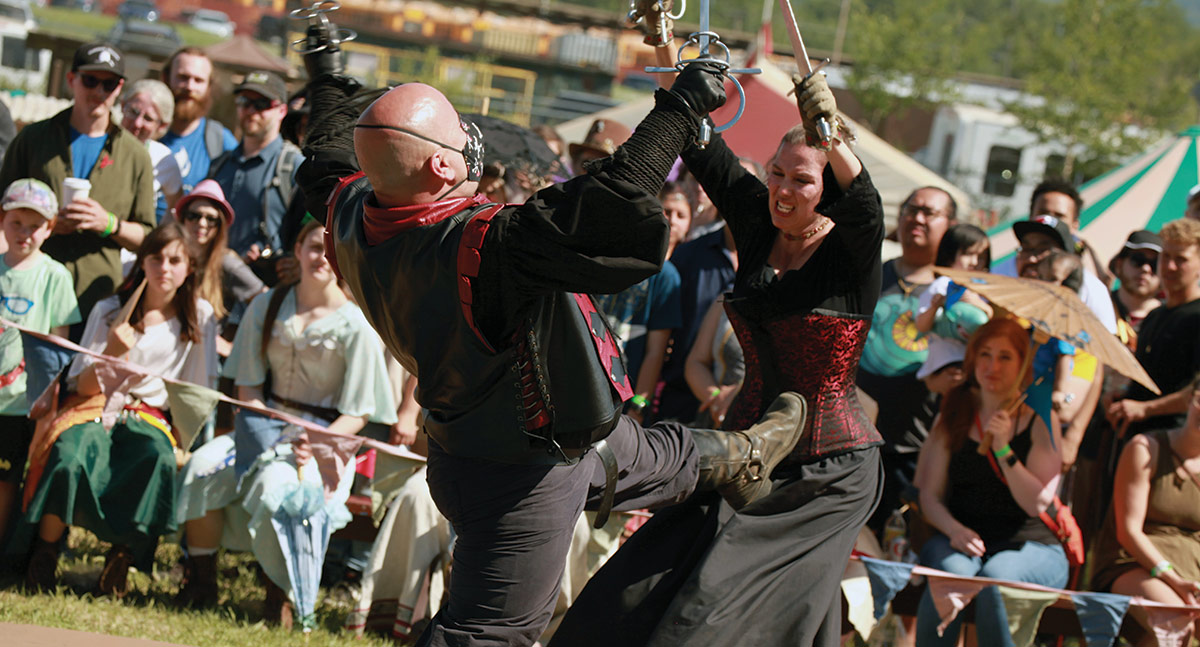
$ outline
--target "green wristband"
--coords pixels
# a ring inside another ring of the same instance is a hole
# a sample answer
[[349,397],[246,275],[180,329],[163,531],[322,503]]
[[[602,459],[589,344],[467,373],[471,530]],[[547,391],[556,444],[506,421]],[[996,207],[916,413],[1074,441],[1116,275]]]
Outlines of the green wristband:
[[635,395],[631,397],[630,401],[632,404],[634,409],[639,411],[645,408],[648,404],[647,398],[639,394],[635,394]]
[[721,393],[721,388],[713,386],[710,392],[710,398],[714,398],[718,397]]
[[105,229],[100,234],[101,237],[109,237],[115,232],[118,227],[118,218],[111,212],[107,212],[108,220]]
[[1158,562],[1150,571],[1151,578],[1157,578],[1167,572],[1174,570],[1173,564],[1166,560]]
[[999,449],[994,451],[993,454],[997,459],[1003,459],[1013,453],[1010,445],[1006,443],[1006,444]]

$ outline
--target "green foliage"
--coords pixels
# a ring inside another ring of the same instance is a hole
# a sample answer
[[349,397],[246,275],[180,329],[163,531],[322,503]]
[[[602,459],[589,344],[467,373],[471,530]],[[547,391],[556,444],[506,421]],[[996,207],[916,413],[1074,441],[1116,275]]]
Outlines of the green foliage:
[[1025,81],[1025,89],[1030,95],[1044,99],[1044,103],[1017,103],[1006,107],[1024,126],[1044,141],[1060,141],[1067,145],[1067,163],[1064,173],[1070,176],[1074,157],[1083,151],[1101,160],[1114,160],[1144,147],[1149,139],[1185,124],[1189,116],[1188,90],[1197,77],[1193,28],[1188,26],[1179,7],[1168,0],[1063,0],[1051,7],[1035,0],[1019,0],[1026,18],[1022,45],[1013,53],[1014,74]]

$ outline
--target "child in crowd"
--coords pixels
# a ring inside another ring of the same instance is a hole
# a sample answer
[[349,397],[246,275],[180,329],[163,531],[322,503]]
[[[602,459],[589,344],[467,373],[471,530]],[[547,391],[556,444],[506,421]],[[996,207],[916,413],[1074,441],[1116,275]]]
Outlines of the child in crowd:
[[[914,324],[920,333],[929,335],[929,357],[916,374],[932,392],[943,394],[963,382],[962,361],[966,348],[966,341],[975,330],[989,319],[993,310],[984,300],[973,292],[953,287],[949,277],[938,277],[922,295]],[[943,236],[937,251],[935,265],[964,270],[987,271],[991,264],[990,247],[987,234],[977,226],[960,224],[949,228]],[[961,292],[953,300],[948,297],[952,291]]]
[[[1044,347],[1052,350],[1039,350],[1039,356],[1034,358],[1036,363],[1041,357],[1041,353],[1057,352],[1054,383],[1051,401],[1055,409],[1063,415],[1069,410],[1071,415],[1065,415],[1069,419],[1073,419],[1074,410],[1080,407],[1094,376],[1094,363],[1090,357],[1082,359],[1085,365],[1076,370],[1077,357],[1074,348],[1064,342],[1054,342]],[[1052,249],[1036,266],[1038,276],[1040,280],[1061,285],[1077,293],[1083,282],[1083,264],[1077,255],[1058,249]]]
[[[50,235],[59,206],[55,194],[45,183],[35,179],[20,179],[9,185],[0,201],[7,250],[0,259],[0,317],[41,332],[66,336],[69,325],[82,321],[70,272],[61,264],[39,251],[42,244]],[[10,516],[15,509],[35,424],[28,417],[30,398],[26,397],[26,376],[20,332],[7,326],[0,335],[0,543],[4,538]]]

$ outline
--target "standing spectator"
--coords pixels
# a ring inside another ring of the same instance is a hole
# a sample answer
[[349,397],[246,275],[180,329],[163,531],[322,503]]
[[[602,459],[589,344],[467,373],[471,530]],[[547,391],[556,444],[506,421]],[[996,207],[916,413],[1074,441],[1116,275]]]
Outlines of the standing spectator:
[[294,174],[302,159],[299,149],[280,135],[281,123],[287,112],[285,83],[272,72],[253,71],[234,90],[242,136],[242,140],[232,152],[213,163],[210,176],[219,183],[238,217],[229,231],[229,248],[252,262],[260,258],[269,258],[283,249],[279,231],[294,185]]
[[185,47],[173,53],[163,67],[162,78],[174,95],[175,108],[170,127],[161,140],[174,154],[183,176],[183,193],[188,193],[202,180],[209,176],[211,161],[237,147],[237,140],[230,131],[217,121],[207,118],[213,103],[211,82],[213,70],[212,62],[203,50],[195,47]]
[[142,79],[131,84],[124,94],[122,101],[122,126],[143,143],[149,153],[154,171],[154,187],[156,203],[156,217],[160,222],[168,208],[173,207],[182,194],[182,176],[177,160],[168,147],[156,140],[164,134],[172,119],[174,112],[174,99],[169,89],[161,82],[150,79]]
[[[0,262],[0,290],[3,300],[0,316],[40,332],[66,335],[67,326],[81,320],[69,272],[62,265],[40,252],[40,247],[49,236],[58,210],[57,198],[48,186],[38,180],[24,179],[15,182],[6,189],[0,205],[3,211],[3,228],[8,247]],[[24,473],[28,448],[33,436],[34,422],[28,418],[30,398],[26,397],[26,377],[21,335],[15,328],[6,328],[0,335],[0,546],[4,539],[10,513],[18,509],[15,505]]]
[[696,427],[720,427],[744,380],[745,372],[744,354],[721,301],[713,302],[700,327],[695,342],[686,359],[685,377],[695,396],[701,403],[695,423]]
[[1162,303],[1157,297],[1160,290],[1161,282],[1157,274],[1158,259],[1162,251],[1162,240],[1156,233],[1143,230],[1132,233],[1112,264],[1115,276],[1120,280],[1120,285],[1110,295],[1118,316],[1118,336],[1136,351],[1136,335],[1145,317]]
[[898,220],[898,233],[902,255],[883,264],[880,297],[875,307],[871,330],[858,371],[858,387],[878,403],[877,427],[886,441],[881,454],[884,479],[883,498],[868,524],[877,534],[900,501],[900,496],[912,481],[918,453],[933,422],[938,397],[916,375],[927,357],[928,340],[916,332],[915,319],[921,297],[935,279],[933,269],[942,237],[950,226],[957,222],[957,204],[949,193],[937,187],[925,187],[914,190],[902,203]]
[[597,119],[592,124],[583,142],[569,144],[568,149],[573,171],[576,175],[584,173],[584,163],[612,155],[621,144],[628,140],[632,133],[630,128],[616,121],[608,119]]
[[[42,249],[72,272],[80,309],[85,319],[97,302],[113,294],[123,278],[120,249],[137,250],[154,222],[153,169],[143,143],[112,120],[112,109],[124,83],[125,56],[109,44],[89,42],[76,50],[67,80],[76,100],[69,108],[52,117],[25,127],[9,146],[0,175],[0,185],[7,186],[20,177],[38,178],[60,193],[67,177],[90,180],[90,194],[61,206],[53,234]],[[82,333],[80,325],[72,328],[72,339]]]
[[[37,535],[25,578],[29,586],[54,589],[60,541],[68,525],[83,526],[111,545],[98,586],[103,594],[124,595],[130,565],[148,572],[159,537],[175,529],[173,514],[176,486],[176,438],[171,429],[166,388],[161,377],[134,378],[128,388],[106,393],[99,365],[90,355],[76,355],[67,377],[71,390],[45,441],[30,453],[30,484],[26,492],[26,514],[14,547],[24,546]],[[180,225],[170,222],[149,233],[138,255],[137,269],[120,293],[97,304],[88,319],[81,345],[112,357],[123,357],[157,375],[212,387],[216,378],[215,329],[210,305],[195,295],[196,249],[190,238]],[[119,398],[119,417],[110,431],[100,420],[110,398]],[[146,284],[138,299],[137,285]]]
[[1184,217],[1195,220],[1200,220],[1200,185],[1196,185],[1189,190]]
[[1127,433],[1138,433],[1158,429],[1170,429],[1183,425],[1188,402],[1190,381],[1200,370],[1200,221],[1184,218],[1167,223],[1160,232],[1163,243],[1158,265],[1158,272],[1167,302],[1146,316],[1142,323],[1135,355],[1146,371],[1159,387],[1163,395],[1157,396],[1140,384],[1134,383],[1130,385],[1125,398],[1111,404],[1107,410],[1108,421],[1118,430],[1128,423]]
[[[1066,226],[1066,237],[1052,234],[1047,239],[1035,238],[1031,243],[1033,247],[1022,246],[1025,250],[1025,258],[1019,250],[1017,255],[1001,262],[992,268],[992,273],[1007,276],[1021,276],[1022,263],[1036,263],[1052,244],[1079,255],[1087,250],[1097,271],[1106,269],[1097,260],[1094,252],[1077,234],[1080,224],[1080,215],[1084,207],[1082,198],[1074,186],[1060,180],[1047,180],[1035,187],[1031,200],[1029,221],[1039,221],[1053,229],[1059,221]],[[1083,285],[1079,291],[1080,298],[1097,316],[1109,331],[1117,334],[1116,319],[1109,293],[1108,281],[1102,279],[1094,272],[1085,268]],[[1017,230],[1020,222],[1013,224],[1019,240],[1025,237]]]

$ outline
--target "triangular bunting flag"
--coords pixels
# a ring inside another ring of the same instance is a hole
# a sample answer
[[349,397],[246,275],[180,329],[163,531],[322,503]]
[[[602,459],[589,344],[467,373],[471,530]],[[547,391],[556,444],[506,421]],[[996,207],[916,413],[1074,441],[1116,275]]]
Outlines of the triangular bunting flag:
[[1076,609],[1077,616],[1086,640],[1086,647],[1112,647],[1119,632],[1131,600],[1129,596],[1107,593],[1072,593],[1071,597]]
[[324,488],[325,499],[329,499],[338,486],[343,476],[352,476],[353,471],[346,468],[354,463],[356,453],[363,442],[364,438],[356,435],[351,436],[332,433],[307,432],[314,458],[317,462]]
[[26,383],[26,395],[31,406],[35,403],[60,373],[70,362],[75,353],[58,345],[22,331],[21,336],[25,363]]
[[942,577],[937,575],[926,573],[928,583],[933,601],[940,617],[940,622],[937,628],[939,636],[943,635],[947,627],[987,584],[953,577]]
[[234,441],[236,450],[235,463],[235,474],[240,479],[255,463],[263,452],[275,446],[288,423],[242,407],[235,416],[234,433]]
[[1059,593],[1050,591],[1035,591],[999,585],[998,588],[1007,613],[1009,628],[1015,647],[1031,647],[1042,613],[1059,598]]
[[866,557],[860,557],[867,571],[874,603],[874,618],[877,622],[886,612],[888,605],[898,592],[906,586],[911,576],[913,565],[909,564]]
[[844,577],[841,582],[841,588],[848,605],[847,618],[858,634],[865,640],[869,637],[876,623],[876,619],[873,615],[873,608],[872,587],[869,579],[865,574],[860,576]]
[[179,435],[181,447],[186,450],[191,448],[193,441],[207,423],[221,396],[220,392],[197,384],[165,382],[172,425]]
[[1146,612],[1149,622],[1158,641],[1159,647],[1185,647],[1195,616],[1195,612],[1146,605],[1142,607]]
[[111,431],[127,402],[127,393],[129,389],[143,379],[144,375],[132,370],[135,365],[101,360],[96,360],[93,364],[94,370],[101,389],[106,399],[105,407],[101,419],[104,428]]

